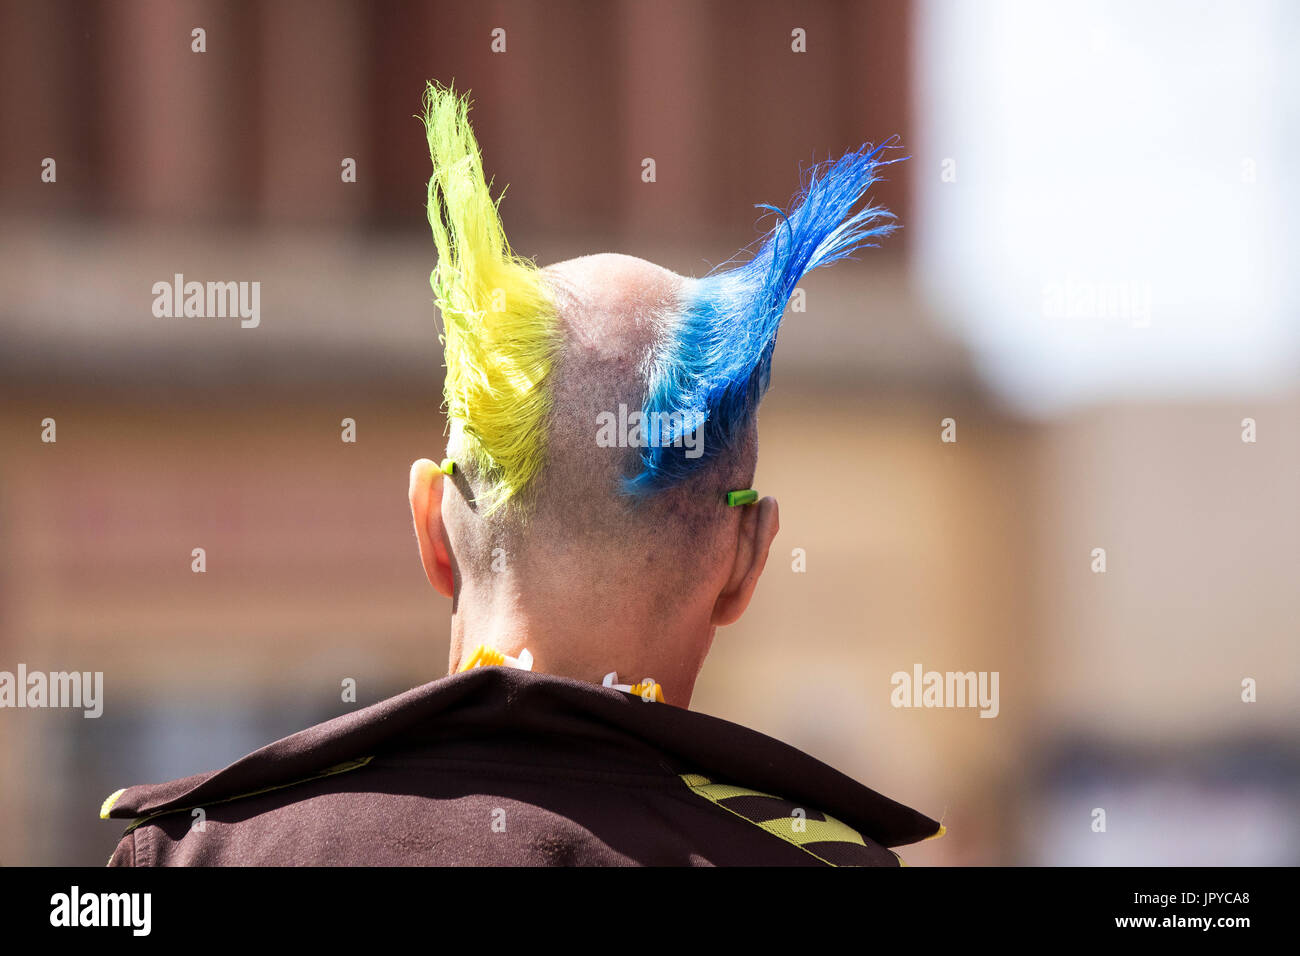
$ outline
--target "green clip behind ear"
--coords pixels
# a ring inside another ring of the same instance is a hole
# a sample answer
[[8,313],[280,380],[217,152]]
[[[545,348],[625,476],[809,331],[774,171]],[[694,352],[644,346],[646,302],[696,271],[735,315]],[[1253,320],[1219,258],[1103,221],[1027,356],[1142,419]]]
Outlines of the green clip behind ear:
[[454,461],[449,458],[442,461],[439,467],[439,471],[447,475],[452,475],[454,472]]
[[756,490],[752,489],[732,491],[727,493],[727,504],[732,507],[751,504],[758,500],[758,494]]

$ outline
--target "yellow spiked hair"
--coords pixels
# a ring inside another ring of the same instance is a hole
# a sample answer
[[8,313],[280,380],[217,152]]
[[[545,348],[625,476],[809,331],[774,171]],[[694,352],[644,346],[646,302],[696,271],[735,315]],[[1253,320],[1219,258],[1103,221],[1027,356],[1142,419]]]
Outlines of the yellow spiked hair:
[[434,171],[428,185],[428,216],[439,258],[430,280],[445,325],[441,338],[446,362],[445,408],[453,433],[453,456],[464,464],[471,462],[488,485],[478,498],[490,514],[521,492],[544,466],[550,398],[548,378],[557,346],[558,326],[555,309],[535,262],[515,256],[507,240],[483,170],[479,148],[468,120],[470,101],[453,90],[429,82],[424,99],[424,121]]

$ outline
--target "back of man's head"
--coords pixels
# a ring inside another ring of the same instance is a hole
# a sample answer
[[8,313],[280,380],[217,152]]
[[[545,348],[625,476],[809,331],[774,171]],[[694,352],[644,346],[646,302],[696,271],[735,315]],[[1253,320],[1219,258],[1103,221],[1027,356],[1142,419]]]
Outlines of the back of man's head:
[[[763,538],[753,506],[729,507],[728,492],[750,488],[757,460],[756,409],[768,385],[772,355],[786,302],[805,272],[844,257],[892,228],[888,212],[869,206],[854,212],[880,166],[880,149],[855,151],[809,172],[789,214],[770,207],[777,221],[751,258],[698,279],[682,277],[643,260],[621,255],[587,256],[541,269],[514,254],[505,238],[469,123],[466,99],[430,84],[424,116],[435,171],[429,185],[429,217],[440,259],[431,280],[444,321],[445,393],[455,494],[443,491],[440,511],[456,580],[457,615],[464,592],[493,611],[478,615],[481,627],[521,610],[516,629],[532,630],[526,605],[572,631],[590,623],[639,631],[688,627],[691,615],[708,617],[737,578],[748,579],[742,610],[775,528],[775,502]],[[732,620],[738,613],[714,613],[703,629]]]

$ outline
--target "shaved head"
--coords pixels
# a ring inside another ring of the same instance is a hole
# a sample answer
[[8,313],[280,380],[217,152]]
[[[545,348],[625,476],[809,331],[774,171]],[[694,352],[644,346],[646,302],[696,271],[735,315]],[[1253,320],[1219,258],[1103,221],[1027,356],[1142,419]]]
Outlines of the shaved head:
[[451,478],[426,459],[411,468],[410,500],[422,561],[431,584],[453,600],[452,671],[478,643],[515,657],[526,645],[540,670],[597,680],[606,672],[664,675],[664,692],[686,704],[717,627],[736,621],[748,604],[779,524],[775,499],[731,506],[726,493],[751,486],[757,458],[757,409],[769,384],[772,356],[788,300],[804,274],[840,260],[893,229],[889,212],[860,202],[877,176],[882,147],[865,146],[808,171],[789,211],[766,205],[775,222],[750,256],[698,278],[683,277],[644,260],[613,254],[586,256],[543,268],[513,252],[504,234],[469,121],[469,99],[431,83],[426,91],[424,119],[434,171],[428,190],[428,216],[439,258],[430,280],[443,321]]
[[491,581],[493,557],[531,565],[564,563],[575,571],[596,570],[648,594],[679,587],[710,555],[718,526],[734,516],[722,503],[727,491],[750,486],[756,461],[756,430],[686,482],[658,494],[628,495],[621,486],[637,469],[638,447],[603,447],[597,440],[599,416],[618,414],[620,406],[639,412],[646,400],[654,357],[681,318],[692,280],[637,257],[599,253],[555,264],[541,270],[558,316],[559,343],[550,377],[551,408],[548,415],[546,464],[514,508],[489,515],[472,504],[487,484],[487,476],[465,473],[466,495],[447,516],[454,543],[468,545],[457,553],[475,556],[462,570]]

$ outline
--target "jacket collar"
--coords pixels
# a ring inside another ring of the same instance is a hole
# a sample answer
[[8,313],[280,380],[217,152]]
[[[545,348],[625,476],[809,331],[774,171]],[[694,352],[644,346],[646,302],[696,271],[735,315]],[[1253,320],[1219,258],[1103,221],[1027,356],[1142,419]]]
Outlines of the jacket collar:
[[219,770],[160,784],[129,787],[109,800],[104,817],[139,817],[218,802],[329,773],[379,752],[391,752],[438,736],[439,731],[567,736],[588,733],[662,755],[661,763],[680,773],[694,773],[777,796],[828,813],[885,846],[899,846],[937,835],[939,823],[872,790],[809,755],[775,739],[726,720],[663,703],[649,703],[627,693],[576,680],[504,667],[481,667],[432,682],[278,740]]

